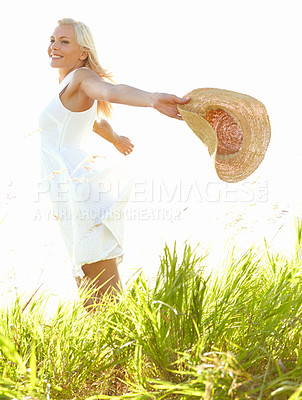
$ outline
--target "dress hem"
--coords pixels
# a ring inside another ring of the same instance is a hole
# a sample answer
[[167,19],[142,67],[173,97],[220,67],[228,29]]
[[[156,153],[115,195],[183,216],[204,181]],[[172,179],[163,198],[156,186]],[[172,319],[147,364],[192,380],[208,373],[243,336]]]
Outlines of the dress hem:
[[122,262],[124,253],[123,252],[115,256],[110,255],[110,256],[103,258],[100,259],[100,258],[90,261],[79,264],[73,266],[72,274],[74,278],[79,278],[77,277],[83,278],[85,275],[82,269],[82,266],[86,264],[91,264],[99,261],[103,261],[117,258],[117,264],[119,264]]

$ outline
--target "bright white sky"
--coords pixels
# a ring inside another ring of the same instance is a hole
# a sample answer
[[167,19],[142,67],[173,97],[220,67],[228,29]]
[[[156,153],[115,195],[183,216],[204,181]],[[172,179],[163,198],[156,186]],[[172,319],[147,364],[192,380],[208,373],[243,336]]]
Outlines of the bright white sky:
[[[216,87],[248,94],[262,101],[268,110],[272,129],[272,139],[265,161],[256,173],[271,182],[274,194],[278,192],[280,196],[295,195],[297,186],[292,186],[288,192],[288,183],[296,179],[300,164],[302,140],[299,118],[301,114],[301,34],[300,1],[260,0],[247,1],[239,0],[154,0],[150,1],[134,0],[90,0],[86,1],[54,0],[47,2],[31,0],[7,2],[2,9],[1,35],[2,41],[2,130],[3,144],[1,148],[2,180],[6,181],[11,174],[22,176],[22,172],[30,157],[24,149],[24,136],[37,128],[37,118],[44,105],[49,101],[58,81],[57,72],[49,67],[47,52],[49,40],[58,19],[66,17],[82,20],[92,29],[102,66],[113,72],[116,83],[125,83],[145,90],[169,92],[181,96],[198,87]],[[216,179],[210,160],[201,143],[183,122],[170,119],[151,109],[140,109],[123,106],[114,106],[114,113],[110,122],[116,131],[131,138],[135,146],[134,153],[124,160],[135,169],[138,179],[158,179],[201,178],[206,181]],[[98,141],[100,148],[118,160],[123,159],[103,142]],[[96,144],[92,135],[92,148]]]
[[[248,2],[240,0],[217,1],[189,0],[141,1],[137,0],[83,1],[64,1],[56,0],[46,3],[39,1],[30,0],[6,3],[1,26],[4,50],[2,66],[2,93],[4,93],[4,119],[6,135],[15,145],[23,132],[34,130],[39,111],[50,98],[51,89],[57,82],[57,71],[50,69],[46,51],[50,36],[59,18],[67,16],[84,21],[92,29],[102,65],[112,71],[117,82],[126,83],[146,90],[171,92],[180,96],[197,87],[217,87],[249,94],[259,99],[266,105],[272,123],[272,143],[287,154],[300,151],[301,139],[297,117],[300,113],[299,94],[301,90],[301,60],[300,51],[301,25],[299,19],[299,0],[288,0],[285,8],[283,0],[256,0]],[[151,110],[140,110],[119,105],[113,115],[112,124],[117,131],[131,137],[146,162],[150,162],[159,151],[158,163],[162,155],[172,151],[176,159],[192,148],[186,148],[186,142],[191,134],[184,124],[169,119]]]
[[[53,0],[48,3],[32,0],[7,3],[4,8],[1,27],[3,41],[2,72],[3,113],[4,137],[15,146],[19,143],[22,135],[35,129],[39,112],[49,99],[53,88],[57,83],[57,72],[50,68],[46,51],[50,36],[59,18],[67,16],[84,21],[92,30],[102,65],[113,72],[116,82],[126,83],[146,90],[171,92],[180,96],[197,87],[217,87],[245,93],[257,98],[266,105],[272,125],[272,137],[271,148],[282,151],[283,156],[299,153],[302,142],[297,118],[300,113],[301,71],[300,41],[301,37],[301,25],[299,19],[299,0],[289,0],[285,6],[282,0],[227,0],[206,1],[202,0],[161,0],[144,1],[134,0],[86,1],[67,1]],[[170,155],[174,169],[182,158],[192,160],[192,134],[184,124],[165,117],[152,110],[135,109],[117,105],[111,123],[118,133],[128,135],[136,146],[136,154],[131,155],[154,169],[154,154],[160,171],[166,164],[165,158]],[[8,154],[5,145],[3,153]]]

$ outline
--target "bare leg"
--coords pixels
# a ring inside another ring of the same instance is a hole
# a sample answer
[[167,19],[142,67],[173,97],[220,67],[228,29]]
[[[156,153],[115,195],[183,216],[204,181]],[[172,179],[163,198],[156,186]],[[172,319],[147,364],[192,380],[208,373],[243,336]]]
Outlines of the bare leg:
[[106,260],[102,260],[94,263],[88,264],[83,265],[82,268],[85,275],[83,279],[79,278],[76,281],[79,287],[86,287],[91,284],[90,288],[97,289],[93,294],[93,298],[89,299],[84,303],[86,307],[90,306],[94,304],[98,304],[105,293],[108,294],[113,295],[121,289],[121,285],[120,276],[119,276],[116,258]]

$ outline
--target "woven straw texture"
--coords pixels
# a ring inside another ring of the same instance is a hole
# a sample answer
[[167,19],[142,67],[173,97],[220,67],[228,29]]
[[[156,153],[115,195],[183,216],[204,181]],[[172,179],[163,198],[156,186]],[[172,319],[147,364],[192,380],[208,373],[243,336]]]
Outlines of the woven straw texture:
[[263,160],[270,141],[271,132],[269,118],[265,106],[259,101],[251,96],[227,90],[212,88],[200,88],[190,92],[184,97],[190,97],[191,101],[187,104],[178,106],[179,111],[185,121],[193,131],[202,141],[207,148],[214,161],[217,174],[221,180],[228,182],[238,182],[248,177],[256,170]]

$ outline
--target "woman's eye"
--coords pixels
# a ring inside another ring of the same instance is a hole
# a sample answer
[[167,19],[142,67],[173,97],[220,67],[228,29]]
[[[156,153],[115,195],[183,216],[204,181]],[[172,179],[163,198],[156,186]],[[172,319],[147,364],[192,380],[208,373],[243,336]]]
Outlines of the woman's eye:
[[[69,41],[65,40],[62,40],[61,43],[65,44],[69,44]],[[50,43],[54,43],[56,41],[54,39],[50,39]]]

